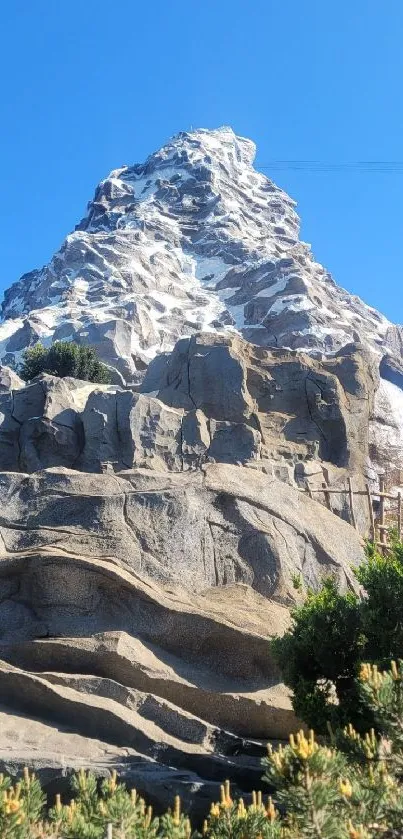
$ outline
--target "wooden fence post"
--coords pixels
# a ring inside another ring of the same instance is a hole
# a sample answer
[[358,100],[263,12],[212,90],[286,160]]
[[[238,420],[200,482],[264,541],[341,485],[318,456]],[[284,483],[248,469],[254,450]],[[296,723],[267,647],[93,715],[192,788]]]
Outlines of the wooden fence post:
[[369,510],[371,529],[372,541],[376,544],[376,532],[372,500],[369,484],[366,484],[366,488]]
[[[403,540],[402,521],[403,516],[402,501],[403,492],[399,491],[396,495],[385,490],[385,479],[382,475],[379,479],[379,490],[372,493],[369,484],[365,483],[365,489],[354,490],[352,478],[348,477],[348,488],[333,488],[323,481],[320,488],[312,488],[306,480],[305,487],[299,490],[308,493],[310,497],[314,498],[316,493],[323,493],[327,509],[332,511],[331,500],[331,494],[344,494],[348,491],[352,526],[358,531],[354,495],[367,496],[371,530],[371,538],[375,545],[379,547],[384,556],[390,548],[388,544],[388,531],[391,526],[391,520],[386,523],[385,500],[397,501],[397,530],[399,539]],[[379,498],[379,522],[376,522],[372,500],[373,495]]]
[[329,510],[331,510],[330,497],[328,490],[328,487],[326,482],[322,482],[322,486],[324,493],[326,505]]
[[[380,541],[386,548],[386,541],[385,518],[385,498],[384,500],[385,485],[384,478],[380,477],[379,481],[380,495],[380,505],[379,510],[380,514],[379,518],[380,518],[379,526],[380,534]],[[384,554],[384,549],[382,549]]]
[[351,521],[352,525],[356,530],[357,528],[356,517],[355,518],[354,502],[352,485],[352,481],[351,477],[348,478],[349,494],[350,505],[351,515]]
[[108,823],[107,825],[106,832],[106,838],[104,839],[113,839],[113,828],[112,823]]

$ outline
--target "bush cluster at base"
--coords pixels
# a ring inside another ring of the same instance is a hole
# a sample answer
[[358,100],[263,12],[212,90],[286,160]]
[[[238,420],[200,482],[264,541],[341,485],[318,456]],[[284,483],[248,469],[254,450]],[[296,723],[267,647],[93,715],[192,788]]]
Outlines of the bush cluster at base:
[[98,359],[95,349],[90,346],[82,346],[70,341],[57,341],[46,349],[42,344],[38,343],[24,352],[23,359],[19,372],[24,381],[29,381],[39,374],[44,373],[61,377],[72,377],[98,383],[109,383],[111,378],[108,368]]
[[368,546],[366,559],[355,573],[363,589],[362,596],[350,592],[345,594],[339,593],[335,581],[328,579],[319,593],[308,592],[305,604],[294,609],[291,629],[282,637],[273,640],[272,648],[285,682],[293,690],[293,706],[299,718],[319,732],[325,733],[329,724],[335,727],[342,727],[351,721],[360,731],[374,723],[370,711],[361,703],[356,680],[362,661],[369,661],[383,667],[392,659],[403,657],[403,544],[394,538],[392,533],[391,551],[385,556],[378,554],[372,545]]
[[0,776],[0,839],[104,839],[109,825],[114,839],[187,839],[201,835],[208,839],[395,839],[403,835],[403,663],[392,662],[389,671],[382,672],[373,664],[362,665],[357,687],[362,703],[372,712],[379,734],[372,729],[364,736],[355,731],[352,725],[324,740],[318,740],[312,731],[291,735],[289,745],[270,749],[264,762],[265,777],[274,797],[253,793],[251,801],[233,800],[228,781],[222,786],[220,800],[212,804],[200,834],[193,830],[190,818],[181,812],[180,799],[176,797],[173,810],[158,818],[135,792],[118,783],[114,773],[99,786],[93,774],[82,771],[72,779],[73,800],[64,805],[58,795],[53,807],[45,813],[45,799],[38,780],[26,770],[21,780],[13,784],[8,777]]

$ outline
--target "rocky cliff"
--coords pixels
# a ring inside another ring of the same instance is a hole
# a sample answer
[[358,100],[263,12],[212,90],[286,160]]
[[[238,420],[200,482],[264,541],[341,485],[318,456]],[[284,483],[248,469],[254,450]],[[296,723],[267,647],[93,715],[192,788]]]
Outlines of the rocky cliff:
[[[0,328],[0,616],[1,767],[14,771],[28,760],[47,782],[84,763],[103,773],[113,766],[150,797],[166,806],[175,786],[187,802],[203,804],[206,791],[229,775],[240,787],[256,786],[264,737],[284,737],[296,721],[267,641],[289,625],[289,606],[303,595],[295,587],[296,576],[305,590],[332,573],[342,589],[356,586],[352,567],[362,559],[362,537],[368,533],[367,500],[356,499],[356,530],[351,525],[347,493],[332,497],[329,510],[319,492],[313,501],[303,490],[328,481],[343,488],[351,475],[359,487],[385,469],[394,483],[402,483],[403,330],[337,286],[301,240],[293,200],[253,168],[254,144],[224,129],[180,134],[141,165],[120,168],[99,184],[86,216],[46,267],[26,275],[6,291]],[[15,371],[24,349],[39,340],[47,344],[58,338],[93,344],[113,372],[111,386],[45,376],[24,384]]]
[[140,381],[149,362],[159,353],[171,349],[179,338],[203,331],[235,331],[258,346],[296,349],[318,357],[333,355],[351,343],[360,343],[373,359],[381,374],[370,430],[372,444],[371,463],[377,470],[386,468],[395,482],[400,482],[402,439],[403,330],[353,295],[340,288],[325,269],[314,260],[309,246],[299,240],[299,221],[293,200],[253,166],[255,147],[251,141],[236,136],[229,128],[181,133],[141,164],[116,169],[98,185],[86,215],[48,265],[23,276],[6,291],[2,308],[3,323],[0,327],[0,363],[17,365],[23,349],[39,340],[46,344],[54,340],[68,338],[95,345],[103,360],[113,368],[116,383]]
[[[302,491],[307,482],[314,487],[325,478],[341,483],[369,457],[368,418],[377,384],[376,374],[354,347],[323,363],[306,354],[255,347],[239,337],[204,333],[179,341],[171,354],[151,362],[140,391],[43,375],[26,385],[3,369],[0,402],[0,687],[3,709],[0,766],[13,772],[29,761],[47,782],[84,763],[101,772],[112,766],[159,804],[167,805],[173,789],[180,790],[186,804],[204,809],[206,798],[227,775],[244,790],[258,783],[264,738],[282,738],[296,724],[289,697],[270,654],[269,638],[284,631],[289,621],[288,607],[309,587],[314,588],[330,573],[342,589],[356,587],[352,566],[362,559],[362,539],[350,523],[346,494],[332,512]],[[360,531],[367,532],[365,504],[355,510]],[[301,581],[302,592],[295,590],[295,577]]]

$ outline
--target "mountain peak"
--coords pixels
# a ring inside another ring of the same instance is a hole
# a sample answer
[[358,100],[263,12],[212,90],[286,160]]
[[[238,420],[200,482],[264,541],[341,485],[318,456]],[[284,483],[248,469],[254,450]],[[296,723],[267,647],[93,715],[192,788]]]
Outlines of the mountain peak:
[[178,148],[187,149],[191,152],[198,153],[204,153],[215,158],[226,159],[236,166],[237,164],[252,165],[256,154],[256,145],[252,140],[236,135],[232,128],[228,126],[222,126],[216,129],[193,129],[187,132],[180,132],[171,139],[167,144],[162,147],[161,152],[167,150],[168,154]]
[[280,346],[316,354],[336,353],[350,342],[360,342],[378,356],[391,355],[401,360],[402,332],[379,313],[336,285],[326,270],[314,260],[309,246],[299,240],[299,221],[293,200],[267,177],[254,169],[255,146],[252,141],[236,135],[229,126],[180,132],[142,163],[114,169],[98,186],[86,214],[47,266],[26,275],[5,292],[0,329],[0,361],[15,366],[24,348],[38,340],[46,344],[60,338],[95,344],[102,358],[126,381],[137,381],[153,356],[171,348],[178,338],[200,331],[239,331],[251,342],[265,346]]

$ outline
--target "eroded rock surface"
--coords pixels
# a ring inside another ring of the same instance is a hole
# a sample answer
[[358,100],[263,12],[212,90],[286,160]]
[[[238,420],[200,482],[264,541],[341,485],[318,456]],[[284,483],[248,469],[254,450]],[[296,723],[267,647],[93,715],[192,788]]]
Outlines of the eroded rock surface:
[[[29,759],[47,783],[84,763],[102,773],[116,767],[130,783],[148,794],[155,783],[151,798],[164,807],[173,790],[180,792],[188,803],[201,803],[227,775],[242,788],[250,789],[260,778],[259,754],[264,750],[244,739],[283,735],[296,724],[288,696],[269,653],[268,638],[288,625],[288,610],[241,585],[191,595],[183,586],[167,587],[115,565],[112,558],[94,558],[49,545],[39,550],[16,551],[13,557],[1,558],[0,571],[2,601],[0,611],[0,696],[7,715],[0,742],[0,768],[17,770]],[[46,740],[38,742],[38,731],[46,724]]]
[[[361,489],[386,469],[396,485],[402,483],[403,330],[338,286],[299,238],[299,222],[292,199],[253,168],[254,145],[226,129],[181,133],[143,164],[118,168],[100,184],[84,218],[48,265],[23,277],[5,293],[0,330],[0,524],[0,700],[5,703],[1,716],[0,763],[7,770],[32,762],[49,784],[84,762],[102,773],[113,767],[165,808],[176,789],[187,803],[202,803],[227,776],[244,788],[259,783],[261,739],[284,737],[297,722],[270,653],[268,639],[288,626],[290,605],[300,596],[292,584],[296,576],[313,589],[331,573],[342,589],[356,585],[351,566],[362,560],[362,537],[368,534],[367,495],[355,498],[356,531],[349,524],[348,477]],[[94,345],[113,375],[109,387],[44,375],[25,385],[15,372],[25,348],[39,341],[70,340]],[[344,490],[329,499],[317,491],[312,500],[303,490],[322,490],[324,481]]]
[[202,334],[178,342],[173,352],[166,355],[164,361],[159,357],[150,364],[141,389],[145,394],[151,390],[166,404],[189,411],[201,411],[209,418],[235,425],[246,425],[258,431],[267,458],[278,458],[281,451],[294,461],[311,459],[314,452],[322,461],[363,471],[368,458],[368,426],[379,378],[376,368],[360,347],[353,345],[344,349],[333,358],[318,361],[304,354],[272,349],[263,349],[234,337]]
[[[211,463],[194,471],[176,472],[135,469],[113,474],[96,474],[56,467],[31,474],[0,473],[0,695],[7,721],[0,743],[0,767],[16,770],[29,759],[49,785],[69,768],[77,768],[82,741],[82,761],[102,773],[113,767],[148,795],[154,782],[153,800],[165,807],[170,788],[181,792],[188,803],[201,808],[218,783],[229,776],[243,790],[257,785],[261,773],[260,760],[266,738],[282,738],[299,723],[292,712],[290,698],[270,653],[269,638],[284,632],[289,622],[289,606],[299,595],[292,580],[298,573],[306,586],[317,586],[324,575],[333,574],[342,588],[355,586],[351,565],[363,557],[358,532],[305,494],[272,476],[241,466]],[[45,725],[44,745],[38,742]],[[19,738],[12,745],[12,732]]]
[[307,355],[256,347],[237,337],[202,334],[178,342],[173,352],[151,363],[139,393],[116,386],[102,386],[44,375],[21,389],[0,393],[0,469],[30,471],[60,465],[98,473],[107,462],[115,472],[136,467],[178,472],[200,468],[205,462],[256,463],[280,477],[289,469],[288,480],[293,484],[301,474],[301,464],[314,460],[359,474],[364,473],[369,457],[368,429],[378,383],[378,375],[368,356],[355,346],[347,348],[333,358],[319,361]]
[[[293,599],[292,575],[300,572],[309,586],[317,586],[320,579],[331,570],[336,573],[341,585],[354,585],[350,566],[361,558],[360,537],[350,526],[304,494],[271,476],[245,468],[211,463],[202,471],[182,474],[160,473],[144,470],[127,471],[118,475],[95,475],[62,469],[51,469],[28,476],[14,473],[0,473],[0,528],[4,555],[8,557],[62,546],[69,554],[105,560],[116,566],[169,583],[175,581],[194,591],[201,591],[208,586],[246,582],[263,595],[290,603]],[[7,631],[14,632],[10,622]],[[32,599],[31,588],[26,594]]]

